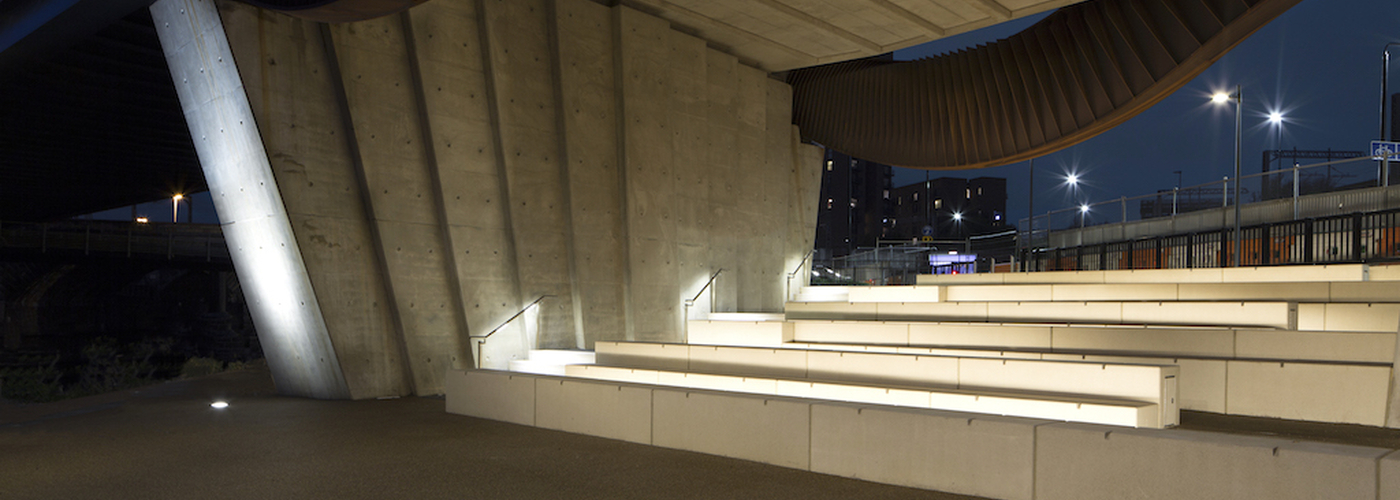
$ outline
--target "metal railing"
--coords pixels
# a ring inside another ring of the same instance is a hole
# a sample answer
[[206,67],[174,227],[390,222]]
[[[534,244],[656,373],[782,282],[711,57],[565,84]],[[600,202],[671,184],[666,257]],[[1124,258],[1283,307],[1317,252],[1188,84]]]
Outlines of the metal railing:
[[[683,323],[682,329],[683,337],[683,343],[688,343],[688,326],[690,318],[690,310],[704,293],[708,290],[725,269],[721,268],[713,273],[697,293],[692,298],[684,300],[684,311],[682,319]],[[710,301],[710,312],[713,313],[713,306],[714,302],[713,297]]]
[[484,335],[469,335],[469,339],[474,339],[473,345],[474,349],[473,358],[475,362],[475,368],[480,369],[482,365],[482,353],[484,345],[489,338],[497,332],[501,330],[519,318],[532,308],[547,298],[556,297],[553,295],[546,294],[540,296],[528,304],[522,307],[509,318],[493,329]]
[[794,297],[791,284],[793,279],[802,274],[807,262],[811,259],[815,252],[815,248],[807,252],[794,270],[786,275],[786,280],[785,301],[790,301]]
[[[1118,224],[1179,216],[1183,214],[1232,206],[1233,182],[1240,182],[1240,203],[1249,204],[1276,200],[1291,199],[1293,219],[1299,219],[1308,211],[1307,198],[1311,195],[1357,190],[1382,186],[1384,176],[1381,168],[1364,162],[1375,161],[1370,157],[1359,157],[1290,167],[1242,176],[1235,181],[1227,177],[1222,180],[1132,197],[1122,197],[1053,210],[1019,221],[1018,252],[1033,248],[1046,248],[1054,245],[1049,240],[1049,233],[1108,224]],[[1340,213],[1335,210],[1325,215]]]
[[[1400,207],[1370,212],[1359,212],[1249,225],[1241,228],[1241,266],[1349,263],[1400,260]],[[1233,227],[1223,227],[1218,229],[1161,235],[1141,238],[1022,250],[1020,257],[1028,269],[1048,271],[1073,270],[1165,269],[1225,267],[1230,265],[1233,254]]]
[[74,220],[53,223],[0,222],[0,249],[9,252],[27,252],[37,254],[56,254],[193,261],[213,263],[230,263],[229,252],[219,225],[188,223],[144,223],[105,221]]

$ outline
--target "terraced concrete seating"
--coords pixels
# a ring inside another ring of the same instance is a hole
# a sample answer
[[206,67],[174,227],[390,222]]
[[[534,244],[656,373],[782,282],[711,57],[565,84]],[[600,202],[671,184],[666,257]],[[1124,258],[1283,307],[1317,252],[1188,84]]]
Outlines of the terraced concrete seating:
[[1242,283],[1400,281],[1400,265],[1373,266],[1368,264],[1340,264],[1334,265],[1267,266],[1230,268],[1117,270],[1103,271],[1062,271],[1023,273],[962,274],[954,275],[921,275],[916,278],[916,285],[1010,284],[1131,283]]
[[[1176,388],[1178,369],[1172,366],[1113,363],[1092,363],[968,357],[890,352],[856,352],[816,349],[713,346],[635,342],[596,342],[597,365],[634,369],[663,370],[679,373],[730,375],[744,377],[771,377],[801,380],[926,388],[944,388],[981,393],[1010,392],[1078,398],[1102,398],[1152,403],[1158,407],[1157,425],[1170,426],[1177,423]],[[950,408],[965,411],[978,411],[968,407]],[[1038,418],[1058,418],[1041,414]]]
[[1158,428],[1177,425],[1175,420],[1165,423],[1161,421],[1162,410],[1157,404],[1138,401],[1006,391],[973,391],[830,382],[783,378],[754,377],[593,365],[573,365],[566,368],[570,377],[650,385],[833,401],[853,402],[1009,416],[1135,427]]
[[1179,405],[1184,410],[1383,426],[1396,333],[1354,332],[1318,332],[1252,329],[969,324],[965,323],[885,323],[798,321],[794,324],[795,342],[786,344],[792,348],[890,352],[984,358],[1049,359],[1179,365]]

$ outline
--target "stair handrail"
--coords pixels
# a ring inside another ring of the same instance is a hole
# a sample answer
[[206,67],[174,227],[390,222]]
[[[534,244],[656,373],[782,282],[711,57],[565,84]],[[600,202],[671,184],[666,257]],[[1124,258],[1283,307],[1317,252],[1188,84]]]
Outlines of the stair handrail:
[[694,304],[705,291],[717,278],[725,269],[721,268],[711,275],[709,279],[701,289],[692,298],[685,301],[685,304],[687,308],[694,305]]
[[799,274],[808,261],[815,254],[815,248],[806,253],[795,269],[791,272],[787,274],[785,285],[786,290],[785,301],[792,300],[793,296],[791,292],[791,280]]
[[[692,298],[684,300],[684,308],[682,320],[683,324],[682,332],[683,334],[682,342],[688,344],[688,332],[689,310],[699,298],[711,285],[724,270],[722,267],[713,273],[702,288]],[[712,299],[710,305],[711,312],[713,312],[714,302]]]
[[556,296],[548,294],[543,294],[528,304],[522,307],[509,318],[493,329],[484,335],[469,335],[468,339],[476,339],[475,344],[477,351],[474,356],[475,365],[477,369],[481,368],[482,361],[481,356],[482,347],[488,338],[518,318],[532,307],[544,300],[544,299]]

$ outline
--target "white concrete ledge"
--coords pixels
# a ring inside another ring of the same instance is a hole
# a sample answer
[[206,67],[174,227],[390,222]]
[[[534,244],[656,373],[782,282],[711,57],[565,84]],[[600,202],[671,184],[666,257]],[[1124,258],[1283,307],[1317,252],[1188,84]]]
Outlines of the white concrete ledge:
[[[1181,325],[1256,327],[1294,329],[1302,314],[1296,302],[1180,302],[1103,302],[1079,301],[1075,302],[969,302],[905,303],[788,302],[786,315],[789,320],[827,320],[905,322],[917,321],[948,322],[1094,323],[1103,324]],[[1310,313],[1318,316],[1316,329],[1377,331],[1378,325],[1395,320],[1388,331],[1395,331],[1400,325],[1400,304],[1325,304],[1327,312],[1335,306],[1349,306],[1350,319],[1343,319],[1338,312],[1329,316],[1321,309]],[[1326,323],[1325,317],[1337,317],[1332,323]]]
[[777,346],[794,339],[794,326],[791,322],[783,321],[780,316],[779,320],[748,321],[726,320],[691,320],[687,322],[687,342],[694,345]]
[[[1159,428],[1177,423],[1176,414],[1164,423],[1161,407],[1155,403],[1084,396],[1072,396],[1009,391],[967,391],[950,389],[903,388],[829,382],[663,371],[656,370],[656,385],[694,389],[921,408],[1134,427]],[[648,376],[649,370],[590,365],[571,365],[566,368],[570,378],[631,382]]]
[[[1165,357],[1206,357],[1288,361],[1318,361],[1352,363],[1391,363],[1396,339],[1395,332],[1305,331],[1269,329],[1169,326],[1064,325],[1016,323],[918,322],[873,322],[818,320],[795,320],[793,324],[793,341],[779,346],[837,350],[889,350],[889,346],[911,346],[902,352],[929,354],[929,350],[914,347],[944,349],[936,353],[957,356],[1002,357],[1002,351],[1092,354],[1114,354]],[[973,351],[997,353],[991,356]]]
[[1370,266],[1366,264],[1338,264],[1330,265],[1268,266],[1232,268],[1170,269],[1092,271],[1061,271],[1022,273],[938,275],[919,275],[916,280],[916,285],[1005,284],[1134,283],[1264,283],[1287,282],[1350,282],[1400,280],[1400,269],[1390,270],[1396,266]]
[[1046,422],[1033,420],[895,408],[878,408],[841,404],[814,404],[811,411],[811,471],[905,486],[1000,499],[1028,500],[1033,498],[1035,427]]
[[[951,388],[965,391],[986,392],[1009,391],[1146,402],[1158,405],[1161,412],[1158,421],[1164,426],[1177,425],[1179,368],[1163,364],[1131,364],[1096,360],[1091,362],[1010,358],[1003,355],[994,357],[960,357],[926,354],[832,351],[797,348],[774,348],[707,346],[689,346],[688,364],[678,354],[684,345],[655,343],[599,341],[596,345],[598,365],[626,369],[656,369],[717,375],[812,380],[837,383],[872,384],[926,388]],[[629,375],[608,378],[612,380],[640,381]],[[571,374],[600,373],[582,370],[565,372]],[[686,385],[714,390],[719,387]],[[804,393],[788,395],[814,397]]]
[[1035,427],[1035,497],[1039,500],[1116,500],[1128,498],[1313,499],[1343,499],[1370,500],[1378,497],[1377,461],[1392,450],[1367,447],[1299,442],[1283,439],[1178,430],[1167,432],[1149,432],[1127,429],[1120,431],[1097,426],[1070,424],[1047,424]]

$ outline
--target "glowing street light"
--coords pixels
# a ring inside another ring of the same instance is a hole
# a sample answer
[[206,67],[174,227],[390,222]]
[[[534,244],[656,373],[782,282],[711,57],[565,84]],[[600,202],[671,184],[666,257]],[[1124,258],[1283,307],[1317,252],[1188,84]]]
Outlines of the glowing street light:
[[1234,94],[1217,93],[1212,96],[1212,101],[1218,104],[1224,104],[1232,99],[1235,103],[1235,116],[1236,120],[1235,135],[1235,156],[1234,175],[1235,181],[1233,189],[1234,199],[1234,250],[1232,262],[1233,267],[1239,267],[1242,249],[1241,231],[1240,226],[1241,221],[1240,188],[1241,167],[1240,158],[1242,112],[1242,93],[1241,88],[1238,84]]
[[210,404],[210,408],[217,409],[225,409],[230,405],[225,401],[215,401]]
[[1090,209],[1090,205],[1086,203],[1080,205],[1081,230],[1085,227],[1085,220]]
[[1079,176],[1075,173],[1071,173],[1066,176],[1066,184],[1072,188],[1077,186],[1079,180]]
[[178,223],[178,206],[180,201],[184,199],[183,194],[176,193],[172,198],[172,223]]
[[959,221],[959,223],[962,219],[962,213],[960,212],[954,212],[952,216],[954,221]]

